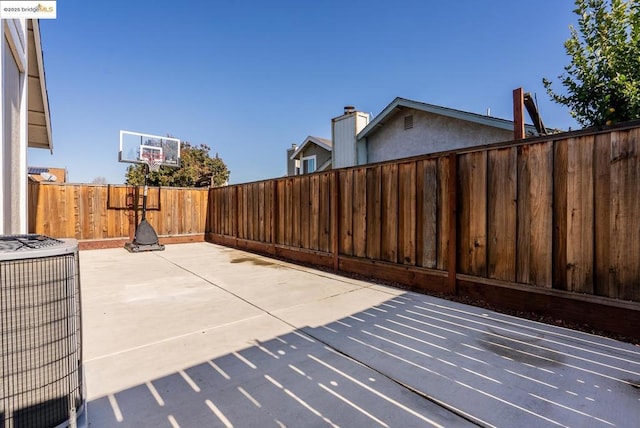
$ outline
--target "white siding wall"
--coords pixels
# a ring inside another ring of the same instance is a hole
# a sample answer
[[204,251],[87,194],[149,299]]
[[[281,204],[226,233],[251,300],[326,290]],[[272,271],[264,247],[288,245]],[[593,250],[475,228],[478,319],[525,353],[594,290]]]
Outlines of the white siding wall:
[[2,86],[2,97],[0,97],[0,136],[1,140],[0,161],[0,175],[2,182],[0,189],[0,234],[13,234],[26,233],[28,228],[27,209],[27,125],[28,121],[27,112],[27,81],[25,71],[27,67],[27,28],[25,20],[1,20],[3,37],[0,46],[0,56],[2,64],[0,68],[0,82]]
[[[505,141],[513,140],[513,131],[500,129],[412,109],[403,109],[385,123],[382,127],[367,138],[367,145],[368,163],[372,163],[474,146]],[[405,118],[409,115],[413,115],[413,128],[405,130]]]

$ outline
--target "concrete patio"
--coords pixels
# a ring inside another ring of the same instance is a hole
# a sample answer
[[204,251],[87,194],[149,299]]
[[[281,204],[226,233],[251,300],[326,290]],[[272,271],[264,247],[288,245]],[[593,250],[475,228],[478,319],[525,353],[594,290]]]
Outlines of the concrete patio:
[[317,426],[491,426],[512,427],[566,426],[589,427],[635,427],[640,419],[640,348],[629,344],[520,319],[477,308],[344,277],[206,243],[171,245],[162,252],[131,254],[123,249],[83,251],[80,255],[83,308],[83,338],[90,427]]

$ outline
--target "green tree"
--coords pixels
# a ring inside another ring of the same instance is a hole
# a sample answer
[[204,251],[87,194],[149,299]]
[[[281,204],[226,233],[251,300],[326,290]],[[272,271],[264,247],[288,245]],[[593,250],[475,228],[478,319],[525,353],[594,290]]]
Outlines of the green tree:
[[[154,186],[179,187],[191,187],[195,186],[196,182],[204,177],[212,177],[213,186],[221,186],[227,183],[230,173],[225,163],[217,154],[213,157],[209,156],[210,148],[206,145],[192,146],[187,142],[181,142],[181,159],[179,168],[161,166],[158,172],[151,172],[149,175],[149,185]],[[142,164],[137,164],[128,166],[125,177],[127,185],[143,185],[146,165]]]
[[559,94],[552,89],[552,82],[543,78],[543,83],[552,100],[568,107],[572,116],[583,126],[607,125],[618,122],[640,118],[640,0],[576,0],[574,13],[578,15],[578,29],[570,25],[571,36],[564,44],[567,53],[571,59],[571,63],[564,67],[565,72],[558,77],[565,88],[567,94]]

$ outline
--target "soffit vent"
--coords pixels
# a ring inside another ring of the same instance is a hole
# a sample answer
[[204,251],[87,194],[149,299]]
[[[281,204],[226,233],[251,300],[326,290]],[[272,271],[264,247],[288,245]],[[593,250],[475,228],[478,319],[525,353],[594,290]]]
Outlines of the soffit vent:
[[413,128],[413,115],[409,115],[404,117],[404,129],[407,130]]

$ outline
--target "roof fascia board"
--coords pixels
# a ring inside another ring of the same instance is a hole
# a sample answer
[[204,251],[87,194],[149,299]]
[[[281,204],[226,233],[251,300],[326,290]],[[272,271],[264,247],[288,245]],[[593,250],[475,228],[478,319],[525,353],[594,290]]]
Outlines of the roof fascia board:
[[294,160],[304,149],[307,145],[311,144],[315,144],[324,149],[330,152],[332,151],[332,147],[327,145],[316,137],[308,136],[302,144],[294,151],[290,157],[290,160]]
[[[488,116],[484,116],[477,114],[429,104],[405,99],[398,97],[391,103],[378,115],[357,135],[357,139],[361,139],[368,136],[372,133],[381,125],[399,108],[409,108],[462,120],[505,130],[513,130],[513,122],[508,120]],[[526,130],[530,132],[536,132],[535,128],[531,125],[525,125]]]
[[35,49],[38,66],[38,70],[41,94],[44,107],[44,112],[48,142],[50,152],[53,153],[53,144],[51,126],[49,105],[48,94],[46,86],[46,77],[45,73],[41,41],[41,37],[39,27],[39,20],[33,18],[32,24],[34,35]]

